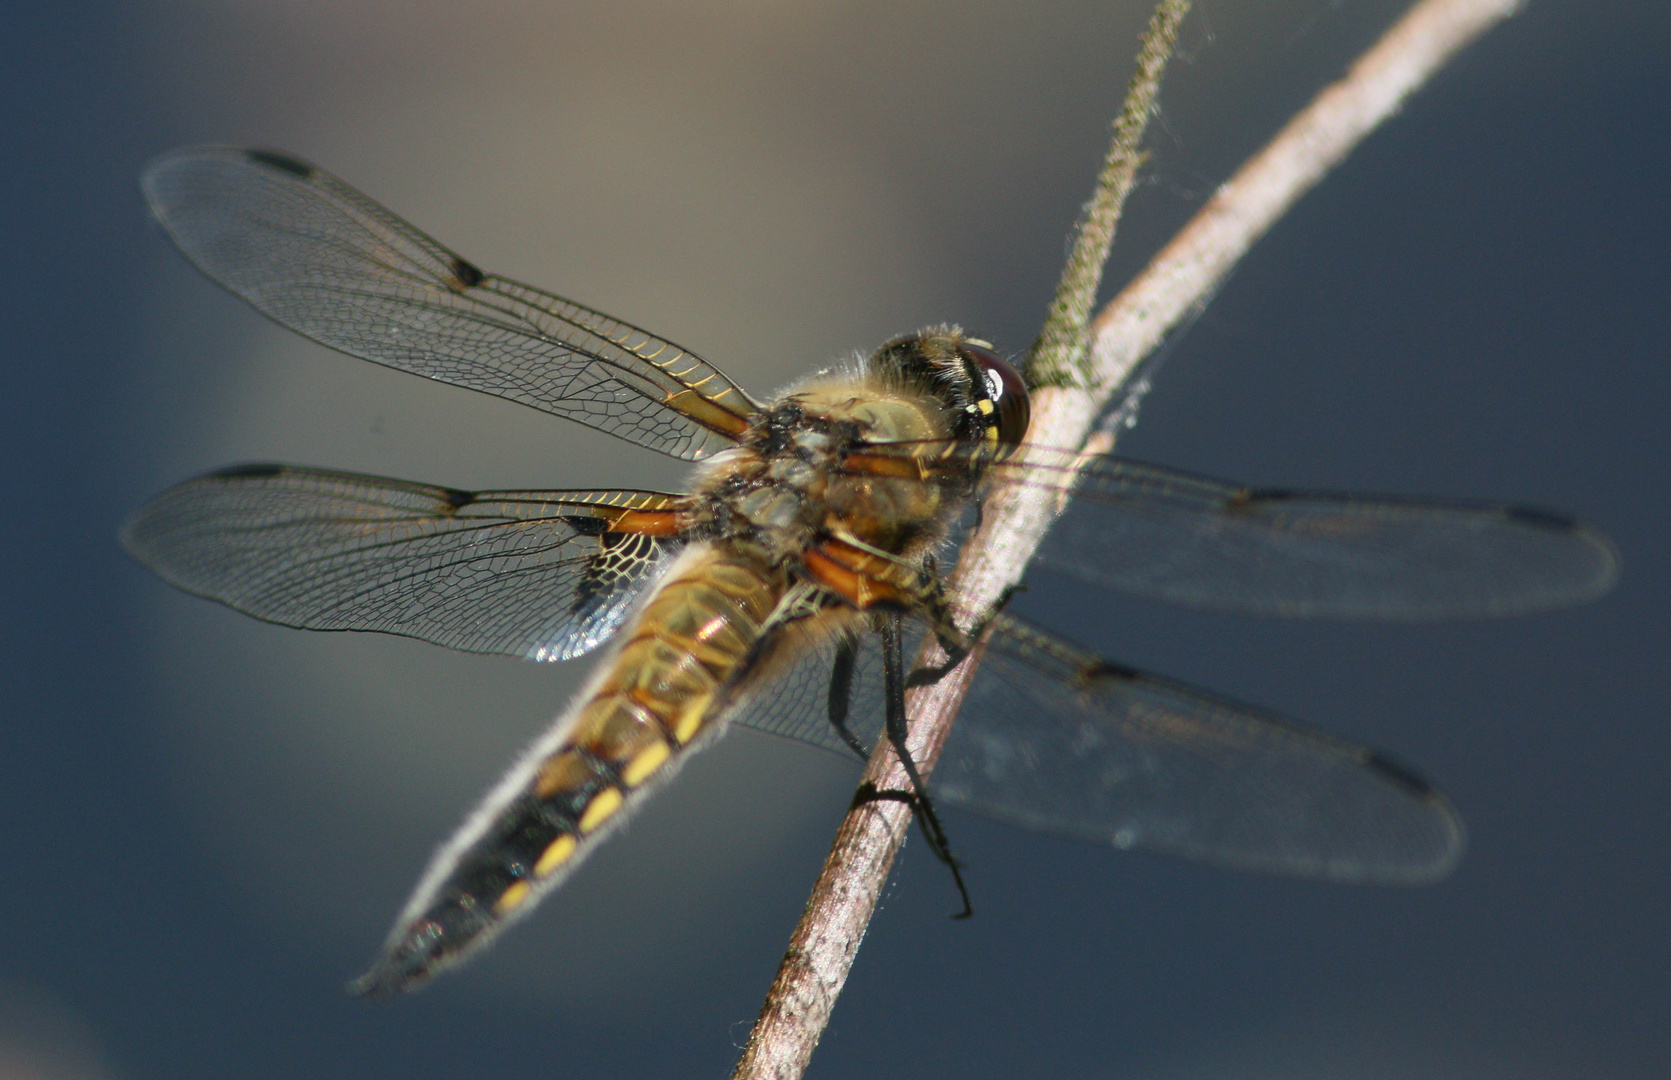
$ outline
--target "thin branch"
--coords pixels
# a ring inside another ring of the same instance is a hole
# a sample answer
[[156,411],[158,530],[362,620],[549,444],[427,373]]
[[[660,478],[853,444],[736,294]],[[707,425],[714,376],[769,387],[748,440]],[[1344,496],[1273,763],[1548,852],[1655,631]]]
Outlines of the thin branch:
[[[1148,114],[1161,67],[1140,68],[1116,129],[1116,138],[1037,349],[1053,383],[1035,393],[1029,440],[1037,445],[1107,451],[1113,436],[1091,432],[1115,391],[1175,325],[1210,296],[1232,266],[1278,218],[1457,51],[1518,8],[1519,0],[1422,0],[1338,81],[1326,89],[1238,172],[1092,323],[1081,364],[1075,323],[1088,310],[1101,272],[1102,254],[1087,275],[1080,251],[1088,244],[1104,253],[1139,157],[1133,142],[1120,149],[1121,125]],[[795,1080],[803,1073],[839,995],[909,824],[910,810],[898,801],[857,801],[843,822],[733,1079]],[[983,611],[1018,580],[1063,497],[1042,484],[1006,486],[991,493],[984,506],[982,531],[966,545],[949,587],[961,610]],[[909,696],[910,750],[925,775],[933,768],[974,671],[976,656],[936,684],[918,688]],[[909,784],[885,740],[866,769],[862,790],[905,790]],[[1144,50],[1154,43],[1166,12],[1180,12],[1184,5],[1162,0]],[[1054,381],[1065,371],[1078,376],[1075,386]]]
[[1085,208],[1044,325],[1029,355],[1027,374],[1030,387],[1097,385],[1091,372],[1085,365],[1088,321],[1101,284],[1103,272],[1125,202],[1132,189],[1138,169],[1146,156],[1140,147],[1166,65],[1175,46],[1178,29],[1190,6],[1189,0],[1160,0],[1152,17],[1136,65],[1092,199]]

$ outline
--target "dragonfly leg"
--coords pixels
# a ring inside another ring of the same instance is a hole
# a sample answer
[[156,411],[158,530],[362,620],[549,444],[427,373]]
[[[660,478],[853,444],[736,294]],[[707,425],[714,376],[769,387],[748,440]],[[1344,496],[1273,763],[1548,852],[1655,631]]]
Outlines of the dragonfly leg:
[[904,703],[905,681],[904,677],[899,614],[890,612],[882,620],[887,735],[914,789],[905,799],[912,805],[925,840],[936,857],[949,868],[964,908],[953,918],[967,918],[973,915],[969,894],[960,872],[960,866],[951,851],[946,833],[939,820],[915,762],[906,746],[907,727]]
[[1019,582],[1006,587],[995,602],[967,632],[957,632],[954,624],[948,617],[937,620],[935,635],[947,657],[941,664],[915,668],[906,681],[907,688],[934,684],[963,662],[985,634],[992,622],[1004,609],[1016,593],[1025,590],[1026,586]]
[[844,636],[839,643],[832,670],[828,698],[828,721],[850,748],[863,760],[868,759],[870,752],[847,726],[851,691],[857,654],[857,640],[850,636]]

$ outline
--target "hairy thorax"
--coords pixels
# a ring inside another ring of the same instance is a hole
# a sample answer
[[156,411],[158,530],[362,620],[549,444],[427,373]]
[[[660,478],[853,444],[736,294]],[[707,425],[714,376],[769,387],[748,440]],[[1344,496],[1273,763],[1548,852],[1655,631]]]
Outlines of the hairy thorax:
[[778,568],[795,565],[809,548],[825,540],[861,545],[915,562],[943,536],[946,517],[959,501],[934,483],[922,483],[919,477],[889,476],[847,468],[848,455],[870,444],[901,443],[906,453],[936,453],[949,435],[944,406],[932,397],[909,390],[831,379],[813,382],[787,394],[760,415],[738,447],[715,458],[700,473],[690,503],[691,522],[722,545]]

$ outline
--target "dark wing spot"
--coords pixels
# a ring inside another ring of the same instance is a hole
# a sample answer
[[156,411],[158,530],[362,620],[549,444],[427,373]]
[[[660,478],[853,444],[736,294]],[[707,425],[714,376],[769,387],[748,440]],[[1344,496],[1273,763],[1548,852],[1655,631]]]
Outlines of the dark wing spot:
[[475,501],[477,496],[475,492],[465,491],[454,489],[441,489],[441,496],[448,504],[455,511],[471,504]]
[[[570,610],[573,615],[588,614],[606,605],[624,590],[631,588],[641,567],[657,558],[659,547],[652,538],[636,534],[600,532],[587,532],[583,535],[600,535],[599,551],[587,562],[586,568],[575,590],[575,599]],[[595,521],[600,520],[569,518],[571,524],[578,520]]]
[[1080,681],[1090,683],[1100,679],[1119,681],[1139,681],[1145,677],[1142,673],[1133,668],[1103,660],[1099,660],[1094,663],[1086,665],[1079,674]]
[[1425,779],[1406,767],[1375,751],[1370,751],[1364,761],[1365,767],[1419,798],[1427,798],[1434,794],[1435,790]]
[[1565,532],[1576,530],[1579,526],[1576,520],[1560,514],[1531,507],[1510,506],[1503,509],[1504,516],[1509,520],[1531,526]]
[[316,170],[312,165],[288,155],[272,151],[253,149],[246,152],[249,159],[257,163],[306,179],[311,178]]
[[451,269],[457,280],[465,287],[472,287],[480,285],[485,279],[485,274],[478,268],[461,258],[455,257],[452,262]]
[[599,537],[609,530],[609,521],[601,517],[576,515],[574,516],[565,516],[563,521],[579,535],[590,537]]
[[214,471],[207,475],[217,478],[260,478],[278,476],[287,471],[287,467],[281,464],[265,463],[252,463],[229,466]]

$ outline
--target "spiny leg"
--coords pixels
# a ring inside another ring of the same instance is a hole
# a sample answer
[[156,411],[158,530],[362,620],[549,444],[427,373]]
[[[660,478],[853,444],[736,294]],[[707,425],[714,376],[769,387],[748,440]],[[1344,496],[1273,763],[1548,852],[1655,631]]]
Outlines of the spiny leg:
[[916,811],[920,828],[931,851],[949,868],[963,903],[963,910],[953,918],[972,917],[972,905],[957,862],[950,849],[948,839],[935,811],[919,771],[906,745],[907,729],[904,701],[905,686],[900,629],[901,617],[897,612],[883,615],[881,630],[883,645],[887,735],[913,788],[908,800]]
[[828,696],[828,718],[830,723],[848,746],[863,760],[867,760],[871,753],[847,726],[847,721],[858,646],[857,639],[851,636],[844,636],[839,643],[832,670]]
[[992,621],[1001,613],[1016,593],[1024,590],[1027,586],[1017,583],[1006,587],[995,602],[966,633],[953,633],[955,626],[948,617],[938,619],[934,635],[947,657],[941,664],[918,668],[912,671],[906,683],[908,688],[934,684],[963,662],[985,634]]

